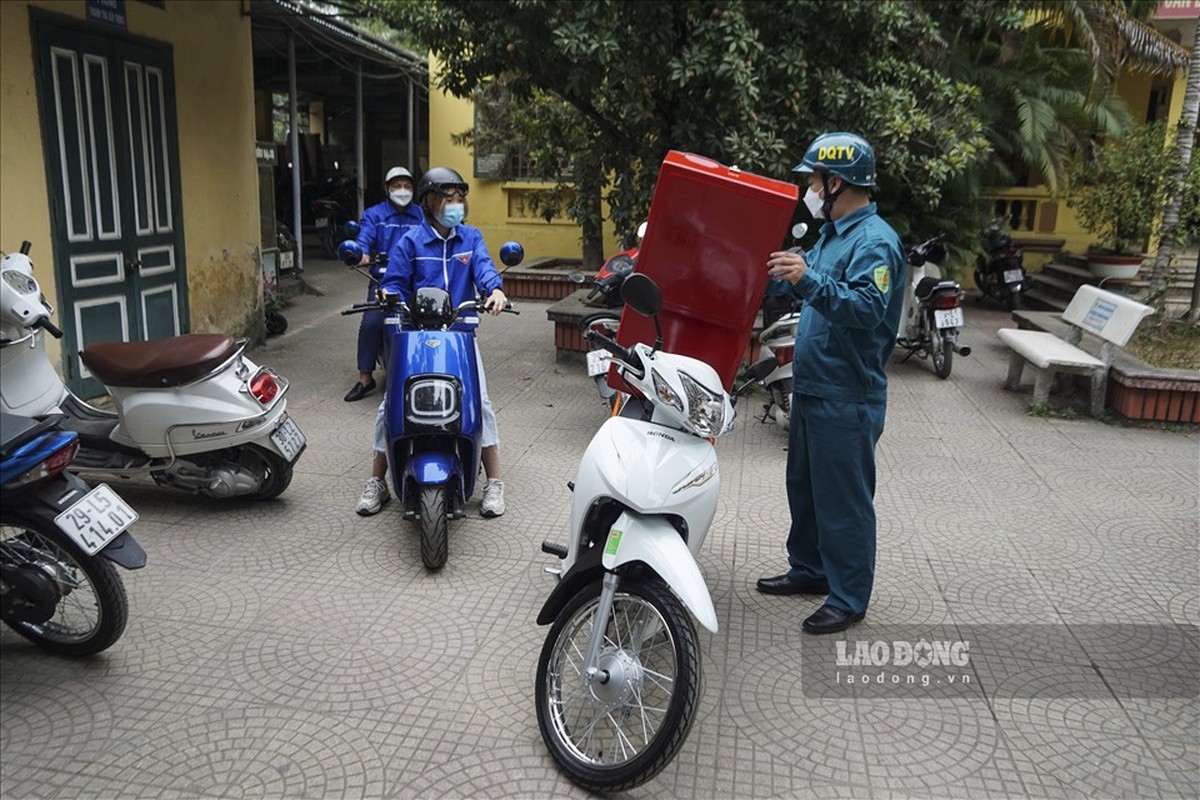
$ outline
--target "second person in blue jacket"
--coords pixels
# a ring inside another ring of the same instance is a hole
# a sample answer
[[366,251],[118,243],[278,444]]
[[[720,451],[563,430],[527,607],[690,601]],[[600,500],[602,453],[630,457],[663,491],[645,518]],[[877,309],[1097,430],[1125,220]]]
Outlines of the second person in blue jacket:
[[[485,309],[493,316],[500,314],[507,304],[500,277],[479,230],[464,223],[468,185],[458,172],[444,167],[435,167],[421,176],[415,199],[424,214],[423,224],[406,232],[391,246],[386,270],[380,282],[380,293],[399,294],[407,304],[417,288],[432,287],[446,289],[454,306],[476,297],[476,291],[485,297]],[[483,489],[481,516],[498,517],[505,512],[504,492],[500,473],[499,438],[495,414],[489,397],[482,359],[476,346],[480,382],[483,430],[481,459],[487,480]],[[384,406],[382,402],[376,417],[372,475],[364,487],[356,510],[361,516],[377,513],[390,498],[385,479],[387,467],[384,428]],[[453,328],[472,331],[478,324],[478,317],[464,317]]]

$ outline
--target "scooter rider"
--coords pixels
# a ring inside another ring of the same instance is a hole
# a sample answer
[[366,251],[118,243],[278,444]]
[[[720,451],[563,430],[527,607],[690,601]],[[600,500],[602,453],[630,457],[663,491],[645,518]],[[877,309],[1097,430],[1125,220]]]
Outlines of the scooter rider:
[[792,413],[790,419],[787,482],[791,527],[787,542],[789,571],[757,582],[758,591],[770,594],[827,594],[824,604],[802,623],[806,633],[829,633],[843,630],[863,618],[872,592],[876,544],[875,487],[875,447],[883,429],[886,406],[886,363],[894,347],[903,299],[905,260],[898,234],[879,216],[866,188],[875,184],[875,156],[869,144],[856,134],[836,132],[817,136],[793,171],[806,176],[808,188],[803,200],[814,217],[826,219],[819,240],[806,255],[774,251],[767,262],[772,278],[785,281],[792,296],[806,302],[806,312],[800,316],[795,345]]
[[[423,215],[419,207],[412,204],[414,184],[412,174],[405,167],[393,166],[386,174],[384,184],[389,198],[364,210],[357,241],[364,254],[360,266],[368,266],[373,255],[388,252],[392,244],[409,229],[423,224]],[[359,400],[376,388],[373,372],[383,344],[384,314],[381,310],[362,313],[357,340],[357,363],[359,378],[344,398],[347,402]],[[384,268],[380,266],[370,266],[373,279],[368,290],[367,302],[374,298]]]
[[[478,229],[464,224],[468,184],[456,171],[443,167],[435,167],[423,174],[418,186],[416,199],[425,216],[423,224],[408,231],[391,246],[385,273],[380,282],[380,294],[399,294],[405,302],[410,302],[415,289],[429,286],[446,289],[455,306],[475,297],[477,289],[486,297],[485,307],[492,316],[500,315],[508,301],[501,288],[502,281]],[[481,516],[494,517],[505,513],[503,485],[500,474],[499,441],[496,417],[488,395],[483,363],[476,344],[476,353],[480,382],[483,432],[481,460],[487,477],[481,505]],[[360,515],[376,514],[391,497],[384,480],[387,468],[383,402],[376,416],[374,457],[371,476],[364,487],[357,509]],[[451,329],[472,331],[478,326],[478,318],[469,316],[459,320]]]

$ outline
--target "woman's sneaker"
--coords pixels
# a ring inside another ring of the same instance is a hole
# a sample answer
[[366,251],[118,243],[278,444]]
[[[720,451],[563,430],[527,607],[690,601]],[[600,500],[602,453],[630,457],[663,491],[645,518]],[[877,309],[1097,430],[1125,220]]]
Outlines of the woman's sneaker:
[[484,487],[480,513],[484,517],[495,517],[505,514],[505,507],[503,483],[500,479],[489,479]]
[[356,508],[357,513],[362,516],[368,516],[376,514],[381,510],[382,506],[390,500],[390,494],[384,480],[372,476],[366,482]]

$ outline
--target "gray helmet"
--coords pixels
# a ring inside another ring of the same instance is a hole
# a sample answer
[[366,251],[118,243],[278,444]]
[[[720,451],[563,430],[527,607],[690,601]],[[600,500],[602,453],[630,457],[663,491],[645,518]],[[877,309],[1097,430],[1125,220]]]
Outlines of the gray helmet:
[[433,191],[444,191],[450,189],[457,189],[462,191],[465,197],[468,191],[468,185],[461,175],[452,169],[444,167],[434,167],[423,174],[416,190],[416,199],[418,203],[422,202],[426,195]]

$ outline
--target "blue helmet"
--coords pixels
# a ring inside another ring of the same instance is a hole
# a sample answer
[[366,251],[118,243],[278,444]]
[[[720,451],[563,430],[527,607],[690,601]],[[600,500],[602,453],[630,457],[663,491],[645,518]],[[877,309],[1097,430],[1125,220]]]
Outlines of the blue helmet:
[[876,185],[876,165],[874,151],[866,140],[855,134],[843,132],[830,132],[818,136],[809,146],[800,164],[792,168],[795,173],[821,173],[838,176],[849,184],[866,187]]

